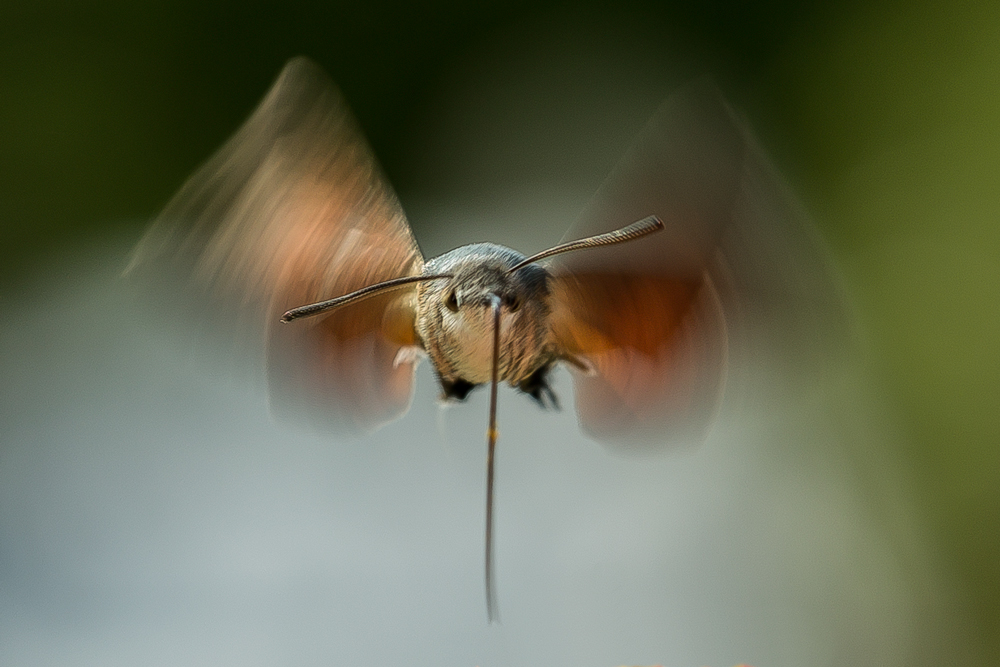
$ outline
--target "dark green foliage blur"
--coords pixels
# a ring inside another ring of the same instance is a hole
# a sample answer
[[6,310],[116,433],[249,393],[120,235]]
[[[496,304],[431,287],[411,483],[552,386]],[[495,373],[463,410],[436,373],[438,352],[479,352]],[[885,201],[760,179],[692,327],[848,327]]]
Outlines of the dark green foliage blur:
[[1000,196],[1000,9],[985,3],[855,3],[675,1],[618,3],[496,2],[193,2],[178,0],[75,2],[5,0],[0,7],[0,292],[20,289],[44,258],[115,235],[134,238],[183,181],[245,118],[288,58],[303,53],[321,63],[344,90],[404,203],[416,179],[399,146],[443,76],[496,34],[530,28],[538,35],[550,30],[556,41],[565,22],[601,30],[640,25],[645,45],[662,33],[664,50],[639,55],[653,60],[679,57],[684,73],[711,73],[744,112],[819,224],[845,277],[845,284],[903,437],[886,444],[900,460],[939,559],[942,580],[960,589],[987,655],[1000,655]]
[[461,62],[470,49],[502,30],[567,21],[598,26],[621,17],[664,31],[675,50],[678,37],[686,41],[685,48],[719,76],[737,78],[752,86],[770,77],[769,64],[810,15],[796,3],[771,3],[759,8],[738,6],[736,15],[725,3],[625,3],[612,12],[584,4],[532,3],[383,2],[329,3],[144,2],[40,3],[13,0],[0,7],[0,129],[3,149],[0,177],[0,234],[4,248],[0,280],[10,281],[53,245],[70,243],[106,228],[138,225],[156,211],[183,180],[248,114],[288,57],[305,53],[322,64],[344,90],[387,171],[402,192],[408,185],[397,172],[395,142],[445,68]]

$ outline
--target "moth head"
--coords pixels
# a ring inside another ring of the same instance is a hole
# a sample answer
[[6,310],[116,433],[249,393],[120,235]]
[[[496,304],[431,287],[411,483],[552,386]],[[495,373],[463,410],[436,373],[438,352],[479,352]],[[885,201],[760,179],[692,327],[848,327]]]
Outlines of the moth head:
[[494,297],[499,299],[502,312],[507,316],[536,310],[544,303],[548,293],[546,269],[536,265],[525,266],[515,272],[510,269],[524,259],[523,255],[507,248],[491,244],[475,244],[456,249],[429,261],[424,271],[430,274],[451,274],[451,280],[426,282],[417,289],[422,307],[439,311],[442,322],[467,323],[480,322],[485,325],[489,322]]

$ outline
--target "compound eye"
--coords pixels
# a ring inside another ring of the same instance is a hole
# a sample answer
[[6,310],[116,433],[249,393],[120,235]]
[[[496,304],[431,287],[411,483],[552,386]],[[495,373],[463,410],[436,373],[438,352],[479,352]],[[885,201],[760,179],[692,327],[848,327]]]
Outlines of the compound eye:
[[459,308],[457,297],[455,291],[451,290],[445,300],[445,305],[451,312],[456,313],[458,312]]

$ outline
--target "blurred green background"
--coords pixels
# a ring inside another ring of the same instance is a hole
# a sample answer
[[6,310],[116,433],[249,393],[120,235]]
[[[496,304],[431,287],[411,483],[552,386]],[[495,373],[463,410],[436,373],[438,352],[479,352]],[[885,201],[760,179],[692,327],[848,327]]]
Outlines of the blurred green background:
[[461,80],[463,63],[497,40],[521,39],[525,56],[494,62],[495,72],[532,69],[531,54],[541,48],[581,55],[581,73],[601,62],[585,58],[590,38],[599,54],[614,45],[651,72],[665,62],[675,78],[709,72],[748,116],[764,143],[813,214],[836,258],[871,352],[871,362],[902,436],[886,444],[900,460],[944,580],[956,586],[986,657],[1000,654],[1000,224],[1000,6],[985,2],[814,3],[774,0],[763,2],[618,2],[612,10],[597,3],[515,2],[186,2],[179,0],[99,3],[7,0],[0,7],[0,299],[29,285],[41,263],[68,250],[126,236],[134,238],[183,181],[244,119],[289,57],[305,53],[321,63],[344,90],[402,200],[435,197],[406,151],[444,81]]

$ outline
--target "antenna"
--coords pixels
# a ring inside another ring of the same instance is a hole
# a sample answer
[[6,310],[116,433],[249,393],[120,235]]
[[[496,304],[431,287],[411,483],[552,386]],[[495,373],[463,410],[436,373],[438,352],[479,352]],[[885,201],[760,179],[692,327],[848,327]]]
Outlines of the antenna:
[[664,224],[655,214],[617,230],[558,245],[531,256],[509,269],[508,274],[525,266],[555,255],[577,250],[616,244],[633,240],[664,229]]
[[282,315],[281,322],[287,323],[297,319],[314,316],[378,294],[382,292],[401,287],[413,283],[438,279],[453,278],[451,274],[438,274],[427,276],[408,276],[392,279],[371,285],[342,296],[312,304],[293,308]]

